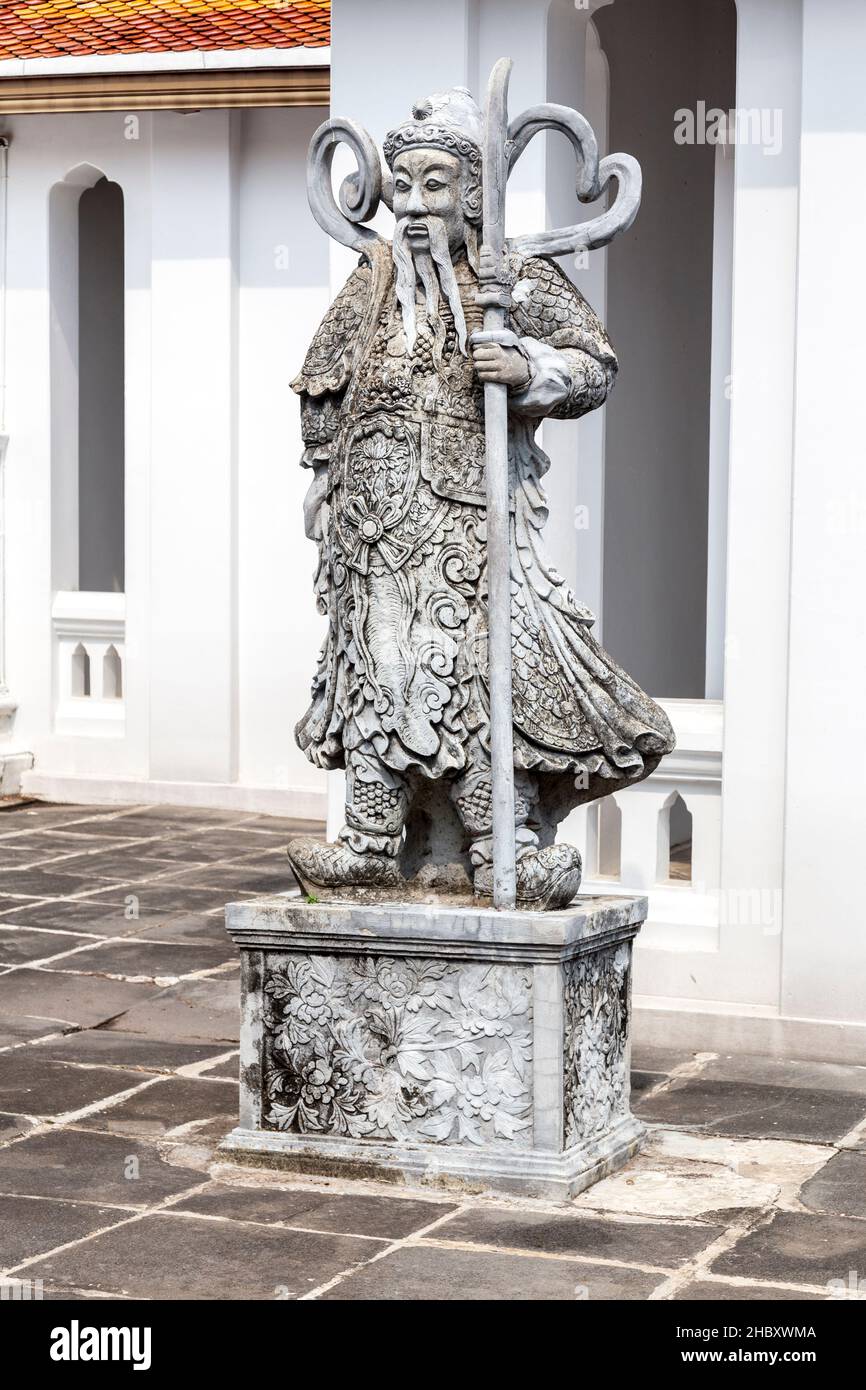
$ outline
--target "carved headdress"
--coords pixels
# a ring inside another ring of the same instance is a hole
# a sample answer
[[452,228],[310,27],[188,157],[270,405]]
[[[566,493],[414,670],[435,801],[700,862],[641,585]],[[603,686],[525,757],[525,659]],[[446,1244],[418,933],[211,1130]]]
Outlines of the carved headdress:
[[467,167],[467,184],[463,198],[464,214],[470,222],[477,224],[481,219],[481,188],[483,116],[469,90],[464,87],[456,87],[442,93],[435,93],[413,105],[412,119],[387,134],[382,150],[391,171],[398,155],[407,148],[440,148],[463,159]]

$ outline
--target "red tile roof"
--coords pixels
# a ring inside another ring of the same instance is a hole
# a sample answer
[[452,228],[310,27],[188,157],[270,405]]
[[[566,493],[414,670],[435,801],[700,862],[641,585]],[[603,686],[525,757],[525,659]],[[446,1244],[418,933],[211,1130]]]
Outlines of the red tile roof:
[[179,0],[12,0],[11,4],[0,1],[0,59],[172,52],[191,50],[225,50],[328,45],[330,38],[330,0]]

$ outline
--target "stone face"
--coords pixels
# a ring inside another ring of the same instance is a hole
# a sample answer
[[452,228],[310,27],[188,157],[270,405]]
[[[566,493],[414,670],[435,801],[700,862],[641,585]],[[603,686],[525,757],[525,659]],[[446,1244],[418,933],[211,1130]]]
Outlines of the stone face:
[[228,931],[241,948],[244,1007],[241,1046],[241,1126],[225,1141],[225,1151],[296,1170],[491,1187],[562,1199],[615,1169],[636,1151],[643,1132],[628,1110],[627,1049],[632,941],[645,911],[644,899],[587,899],[561,913],[499,913],[476,906],[313,903],[278,896],[228,908]]

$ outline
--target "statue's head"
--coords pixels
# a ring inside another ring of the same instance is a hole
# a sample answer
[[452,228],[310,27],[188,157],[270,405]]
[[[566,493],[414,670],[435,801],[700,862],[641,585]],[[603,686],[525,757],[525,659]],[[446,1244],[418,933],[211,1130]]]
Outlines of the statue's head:
[[434,94],[414,106],[412,119],[389,133],[384,144],[384,153],[393,181],[393,210],[398,223],[406,221],[407,235],[412,244],[421,245],[427,238],[426,216],[439,217],[445,226],[452,255],[467,242],[467,230],[477,228],[481,220],[481,162],[482,114],[467,88],[460,87]]
[[397,292],[402,302],[408,337],[414,341],[415,314],[414,305],[416,272],[427,290],[428,307],[432,307],[431,259],[456,318],[462,346],[465,350],[465,331],[453,277],[449,274],[451,261],[464,247],[471,262],[477,263],[478,230],[482,214],[481,164],[482,114],[467,88],[459,87],[415,103],[411,120],[391,131],[384,142],[384,154],[391,174],[393,206],[395,218],[394,257],[398,274]]

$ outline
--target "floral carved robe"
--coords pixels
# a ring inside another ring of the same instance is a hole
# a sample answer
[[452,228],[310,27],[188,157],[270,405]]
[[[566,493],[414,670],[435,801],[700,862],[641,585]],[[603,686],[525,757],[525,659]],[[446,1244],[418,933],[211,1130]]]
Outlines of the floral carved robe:
[[[340,768],[361,747],[395,773],[436,779],[460,775],[488,746],[484,398],[470,359],[459,350],[450,311],[442,300],[439,328],[429,323],[419,294],[417,340],[410,353],[395,292],[390,248],[380,243],[355,271],[321,323],[294,388],[301,396],[306,465],[315,471],[306,506],[308,534],[320,545],[316,598],[329,624],[308,710],[296,728],[297,741],[316,765]],[[526,391],[510,397],[510,464],[512,495],[512,628],[515,767],[537,774],[556,821],[574,805],[648,775],[674,743],[667,717],[608,656],[591,635],[593,617],[546,560],[540,534],[548,513],[540,481],[550,462],[533,440],[542,417],[575,418],[602,403],[614,381],[616,359],[597,317],[553,261],[513,258],[511,323],[534,372]],[[464,258],[454,266],[469,333],[482,325],[475,274]]]

